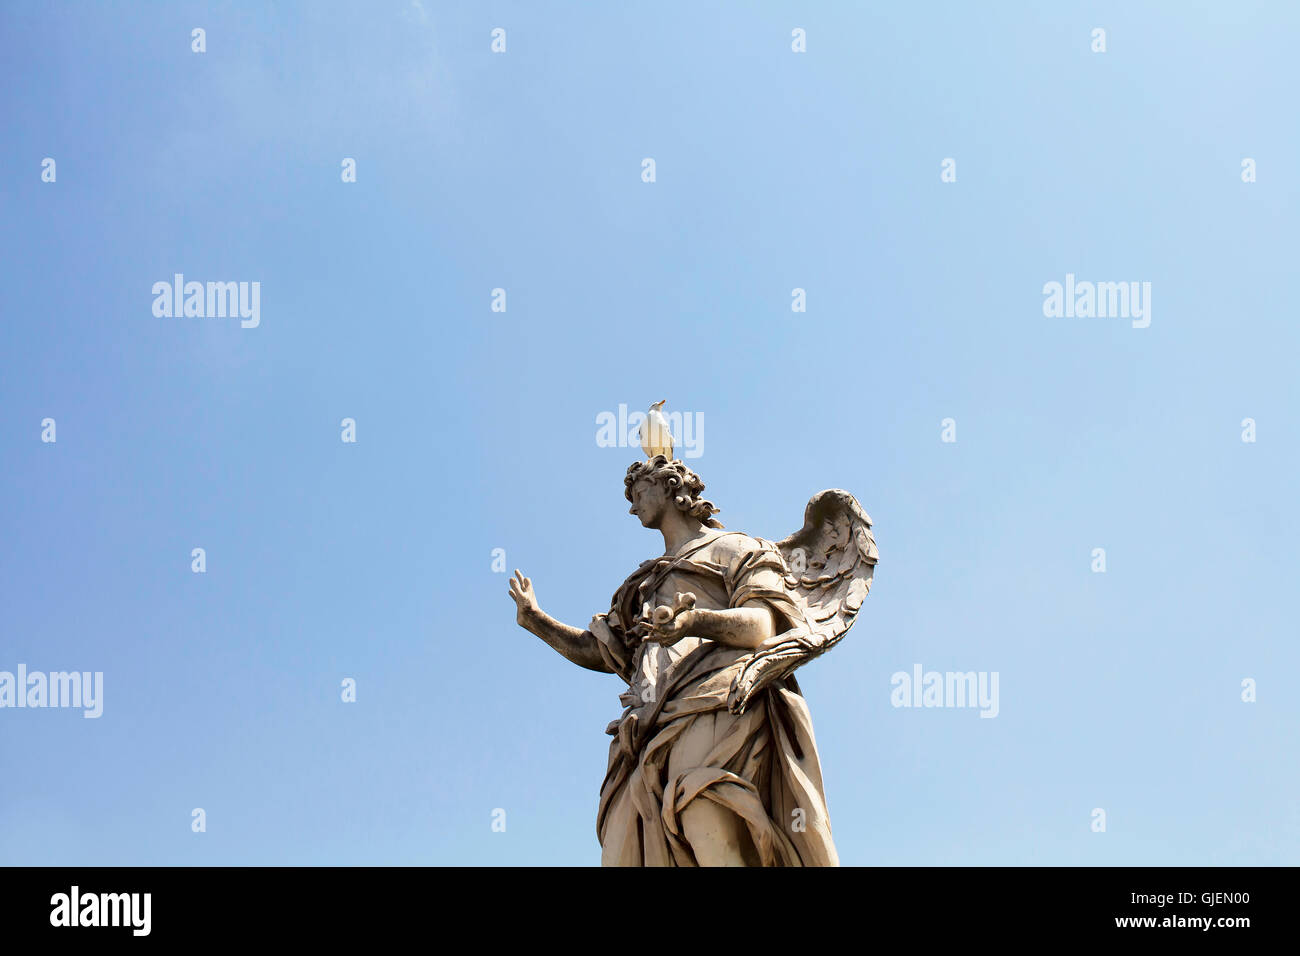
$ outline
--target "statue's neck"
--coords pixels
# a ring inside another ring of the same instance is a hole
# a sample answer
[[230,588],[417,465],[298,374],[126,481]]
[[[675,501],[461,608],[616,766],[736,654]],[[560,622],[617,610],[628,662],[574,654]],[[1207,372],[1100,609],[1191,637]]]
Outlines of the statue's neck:
[[665,554],[670,555],[674,554],[689,542],[702,536],[708,530],[700,523],[696,521],[691,523],[681,522],[675,522],[661,529],[665,545]]

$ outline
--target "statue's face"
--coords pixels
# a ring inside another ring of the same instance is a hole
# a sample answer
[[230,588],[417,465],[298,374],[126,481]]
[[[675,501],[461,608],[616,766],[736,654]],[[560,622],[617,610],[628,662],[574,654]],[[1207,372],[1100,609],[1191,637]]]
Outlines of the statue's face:
[[628,512],[638,517],[644,527],[657,529],[661,527],[666,513],[666,509],[675,507],[669,495],[669,490],[664,483],[643,478],[637,480],[632,487],[632,505]]

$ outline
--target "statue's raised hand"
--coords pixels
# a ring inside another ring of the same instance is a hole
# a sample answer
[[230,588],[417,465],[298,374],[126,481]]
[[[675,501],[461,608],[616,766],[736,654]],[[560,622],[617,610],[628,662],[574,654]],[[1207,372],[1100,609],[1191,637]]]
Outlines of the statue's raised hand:
[[522,627],[531,630],[531,626],[540,618],[542,613],[537,602],[530,578],[524,577],[517,568],[509,583],[509,595],[516,604],[517,608],[517,623]]

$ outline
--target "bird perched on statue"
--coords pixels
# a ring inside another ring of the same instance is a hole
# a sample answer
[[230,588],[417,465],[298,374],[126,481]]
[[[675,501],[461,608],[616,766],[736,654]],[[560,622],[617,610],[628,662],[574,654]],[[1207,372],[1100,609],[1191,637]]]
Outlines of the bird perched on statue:
[[650,406],[645,419],[640,425],[640,440],[642,449],[648,458],[653,458],[657,455],[663,455],[667,460],[672,461],[674,440],[667,420],[661,410],[667,400],[660,400]]

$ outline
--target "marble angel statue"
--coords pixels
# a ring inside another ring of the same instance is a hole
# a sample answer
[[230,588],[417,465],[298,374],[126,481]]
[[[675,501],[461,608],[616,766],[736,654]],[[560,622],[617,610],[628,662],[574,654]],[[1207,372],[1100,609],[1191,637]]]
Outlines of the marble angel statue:
[[564,624],[541,611],[530,579],[517,572],[509,584],[519,623],[576,665],[621,677],[623,713],[606,728],[613,738],[596,821],[603,865],[660,866],[731,865],[837,865],[810,714],[793,672],[844,638],[869,590],[878,555],[868,516],[851,494],[840,490],[821,491],[808,502],[802,528],[778,543],[726,529],[713,517],[719,510],[702,496],[704,482],[682,462],[659,454],[630,466],[623,480],[631,514],[664,537],[664,555],[642,563],[614,593],[609,610],[594,617],[586,630]]

